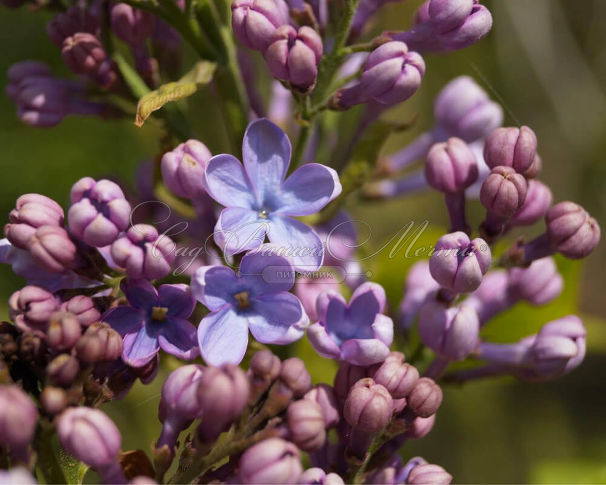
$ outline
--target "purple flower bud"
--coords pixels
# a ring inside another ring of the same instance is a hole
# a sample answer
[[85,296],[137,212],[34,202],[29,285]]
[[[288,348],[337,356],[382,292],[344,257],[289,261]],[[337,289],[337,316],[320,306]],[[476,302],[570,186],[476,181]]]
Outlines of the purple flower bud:
[[164,277],[169,273],[175,258],[175,245],[170,238],[164,235],[159,235],[157,230],[152,226],[144,224],[137,224],[128,229],[125,235],[117,239],[111,246],[111,254],[116,264],[125,269],[129,278],[136,279],[144,278],[150,280]]
[[66,391],[58,387],[46,386],[41,393],[40,398],[41,406],[45,413],[51,416],[54,416],[59,414],[67,407],[68,399]]
[[22,249],[26,249],[28,239],[33,235],[36,229],[42,226],[47,225],[62,226],[64,221],[64,212],[60,205],[53,200],[43,195],[33,193],[22,195],[17,199],[15,208],[9,213],[10,223],[5,226],[4,231],[7,238],[13,245]]
[[409,330],[412,326],[420,308],[428,295],[432,292],[438,290],[439,285],[431,275],[428,261],[419,261],[412,266],[408,272],[405,285],[404,297],[400,305],[399,311],[400,317],[400,324],[403,329]]
[[409,424],[405,434],[406,438],[411,439],[420,439],[426,436],[432,429],[435,423],[435,414],[427,418],[417,417]]
[[494,316],[508,309],[515,301],[508,292],[509,280],[507,272],[502,270],[489,272],[484,278],[480,287],[465,300],[465,304],[473,307],[477,314],[481,325],[485,323]]
[[68,213],[69,227],[74,236],[90,245],[97,247],[107,246],[116,240],[121,232],[125,230],[129,225],[131,213],[131,206],[126,200],[123,192],[117,184],[105,179],[97,181],[89,177],[84,177],[73,185],[70,193],[71,205]]
[[509,271],[508,278],[508,294],[514,301],[523,300],[535,306],[543,305],[555,299],[561,294],[564,282],[562,277],[558,271],[554,260],[550,256],[536,260],[527,268],[513,268]]
[[50,39],[57,47],[61,47],[65,39],[72,36],[77,33],[89,33],[95,35],[99,34],[99,23],[97,17],[81,5],[73,5],[67,9],[64,13],[57,13],[46,26],[46,32]]
[[427,463],[423,458],[415,457],[408,462],[403,468],[400,475],[407,485],[425,485],[429,484],[436,485],[447,485],[451,483],[453,477],[441,467],[437,465]]
[[252,49],[264,52],[270,43],[275,29],[283,25],[289,24],[289,20],[288,7],[283,0],[236,0],[231,4],[232,16],[232,28],[237,39],[244,45]]
[[350,364],[346,362],[341,362],[340,364],[334,380],[334,389],[336,397],[338,398],[340,402],[344,402],[350,390],[356,382],[367,377],[367,367],[362,367]]
[[566,201],[559,203],[550,208],[546,215],[545,219],[547,226],[547,233],[551,244],[554,249],[566,257],[572,259],[580,259],[589,255],[596,247],[600,239],[600,228],[596,220],[589,215],[581,206],[575,203]]
[[498,217],[506,219],[512,216],[522,207],[526,197],[527,191],[527,182],[525,178],[510,167],[500,166],[493,168],[482,186],[480,194],[480,201],[488,211]]
[[326,442],[326,433],[323,413],[320,405],[313,401],[306,399],[301,399],[290,404],[287,410],[286,417],[291,440],[303,451],[317,451]]
[[419,334],[422,342],[443,358],[454,361],[463,360],[476,348],[478,342],[480,323],[474,308],[464,303],[457,307],[445,307],[442,303],[435,300],[428,299],[421,308],[419,316]]
[[526,126],[520,128],[514,127],[504,127],[495,129],[487,138],[484,148],[484,158],[486,163],[490,168],[494,168],[498,166],[507,166],[512,168],[517,172],[527,177],[530,174],[536,174],[537,157],[537,139],[533,130]]
[[118,462],[118,456],[121,445],[121,436],[119,430],[110,418],[98,409],[82,407],[68,409],[61,414],[57,421],[57,434],[60,443],[64,450],[79,460],[95,469],[106,483],[126,483]]
[[61,351],[67,350],[73,347],[80,337],[82,332],[80,323],[76,316],[70,313],[58,311],[52,314],[49,321],[46,332],[47,334],[47,343],[50,348]]
[[289,483],[296,483],[303,471],[300,459],[300,454],[298,448],[293,444],[278,438],[270,438],[254,445],[244,452],[239,461],[239,477],[243,483],[248,484]]
[[477,238],[471,241],[465,232],[455,232],[441,237],[436,244],[435,250],[430,259],[429,268],[433,278],[444,287],[456,293],[470,293],[479,287],[483,277],[489,269],[491,262],[491,252],[489,246],[483,239]]
[[372,378],[366,378],[359,381],[351,388],[344,405],[344,416],[347,422],[354,428],[369,433],[376,433],[383,429],[387,424],[391,418],[392,414],[393,400],[388,390],[383,386],[374,382]]
[[197,396],[202,414],[202,422],[198,429],[198,435],[205,441],[213,441],[219,434],[227,429],[242,413],[248,401],[250,390],[249,382],[244,371],[234,364],[226,364],[220,367],[210,367],[205,370],[198,382]]
[[441,404],[443,396],[441,388],[430,378],[426,377],[420,378],[410,394],[408,398],[408,409],[416,416],[424,418],[427,418],[435,414]]
[[157,449],[167,444],[172,452],[180,432],[188,427],[194,419],[200,417],[202,409],[198,394],[198,387],[199,381],[203,374],[204,369],[201,365],[191,364],[180,367],[169,374],[162,388],[162,393],[159,408],[159,418],[162,423],[162,433],[156,445]]
[[100,320],[101,314],[96,307],[92,298],[84,295],[77,295],[64,302],[61,306],[61,311],[68,312],[76,316],[82,326],[87,327],[91,324]]
[[76,358],[69,354],[60,354],[49,363],[46,368],[46,375],[49,379],[52,382],[56,385],[64,387],[69,387],[74,381],[80,369],[78,361]]
[[78,359],[85,364],[94,364],[100,362],[106,362],[118,359],[122,355],[123,342],[122,337],[106,323],[102,322],[97,322],[90,325],[87,329],[84,334],[76,344],[75,348]]
[[178,196],[192,199],[201,197],[206,193],[204,187],[204,175],[206,167],[212,155],[206,146],[202,143],[193,139],[191,139],[186,142],[179,145],[171,151],[164,154],[161,161],[161,167],[162,177],[169,190]]
[[312,383],[311,376],[305,367],[304,362],[300,359],[295,357],[284,360],[282,363],[279,379],[293,392],[294,397],[298,398],[302,397],[310,390]]
[[37,286],[27,286],[22,289],[12,294],[9,300],[9,305],[11,317],[18,328],[25,332],[33,330],[44,330],[48,321],[53,313],[58,309],[58,303],[53,294],[42,288]]
[[288,24],[279,27],[273,32],[269,44],[264,53],[265,60],[272,75],[278,79],[289,82],[293,87],[302,92],[308,92],[315,84],[318,72],[318,65],[321,59],[323,50],[322,40],[315,30],[307,26],[302,26],[297,30]]
[[471,13],[474,4],[474,0],[430,0],[426,3],[428,19],[427,19],[438,33],[442,33],[450,31],[461,25]]
[[153,32],[156,19],[152,14],[133,7],[124,3],[119,3],[111,6],[111,24],[112,30],[118,38],[130,45],[139,45],[145,42],[147,38],[151,36]]
[[37,229],[33,235],[28,238],[27,249],[36,263],[43,268],[49,271],[58,273],[63,272],[76,266],[79,262],[76,247],[65,230],[57,226],[46,225]]
[[327,429],[334,427],[340,422],[340,416],[336,398],[333,388],[326,384],[319,384],[305,394],[304,398],[315,402],[320,406],[323,414],[324,424]]
[[434,144],[427,155],[425,167],[425,173],[428,184],[436,190],[446,193],[462,192],[476,181],[478,177],[478,165],[474,154],[463,140],[456,138],[450,138],[447,142]]
[[413,366],[404,362],[404,355],[399,352],[391,352],[385,361],[372,367],[370,371],[371,376],[377,384],[383,385],[390,393],[394,399],[401,399],[407,397],[414,387],[419,378],[418,370]]
[[79,32],[65,39],[62,45],[62,58],[66,64],[74,73],[84,75],[92,81],[98,84],[104,89],[109,89],[114,86],[118,79],[118,73],[114,64],[107,54],[99,39],[92,34],[88,33]]
[[300,477],[298,483],[300,485],[344,485],[344,481],[338,474],[334,473],[327,473],[320,468],[310,468],[304,471]]
[[552,192],[546,185],[536,180],[529,180],[527,194],[524,202],[522,206],[513,216],[509,221],[509,225],[514,226],[524,226],[531,225],[543,218],[546,214],[552,203]]
[[266,392],[269,387],[279,376],[281,369],[281,362],[279,358],[270,351],[266,350],[255,352],[251,359],[248,374],[251,390],[251,394],[250,398],[256,402],[259,397]]
[[0,441],[4,447],[8,448],[12,454],[13,459],[18,462],[28,463],[29,455],[29,446],[33,438],[38,418],[38,412],[35,405],[27,394],[22,389],[15,385],[0,385],[0,408],[2,411],[0,414]]

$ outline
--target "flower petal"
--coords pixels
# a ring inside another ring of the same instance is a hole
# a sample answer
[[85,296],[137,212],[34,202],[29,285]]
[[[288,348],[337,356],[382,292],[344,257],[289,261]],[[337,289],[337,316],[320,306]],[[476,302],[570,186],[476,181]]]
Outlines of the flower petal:
[[270,226],[267,220],[259,218],[257,212],[247,209],[234,207],[224,209],[220,214],[215,227],[214,237],[215,241],[225,252],[229,256],[257,248],[264,242],[265,236]]
[[340,358],[340,350],[338,346],[328,334],[323,324],[315,323],[309,327],[307,334],[309,340],[312,346],[316,351],[317,353],[326,358],[335,359]]
[[255,339],[263,343],[274,343],[283,338],[291,326],[299,322],[304,314],[300,302],[296,296],[290,293],[284,292],[262,295],[252,301],[251,315],[247,315],[250,330]]
[[227,304],[233,303],[233,296],[238,290],[238,279],[232,269],[224,266],[204,266],[196,270],[191,280],[191,289],[194,297],[212,311],[218,310]]
[[199,351],[196,340],[196,327],[184,318],[172,317],[174,318],[168,318],[163,322],[160,323],[159,335],[158,339],[160,347],[166,352],[179,358],[186,360],[191,360],[199,354]]
[[319,321],[326,322],[326,317],[327,309],[331,300],[334,298],[340,300],[345,308],[346,302],[344,298],[338,291],[334,290],[328,290],[321,293],[318,297],[316,301],[316,311]]
[[218,366],[227,363],[232,363],[236,364],[240,363],[245,354],[248,342],[248,324],[246,319],[239,315],[228,306],[216,312],[211,313],[202,319],[198,328],[198,341],[201,355],[207,364]]
[[275,341],[275,344],[280,345],[288,345],[302,338],[310,324],[310,320],[303,306],[300,302],[302,314],[300,320],[294,324],[289,327],[285,335],[279,339]]
[[267,293],[276,293],[290,290],[294,284],[295,278],[295,273],[291,263],[288,259],[278,254],[279,247],[272,244],[264,244],[256,250],[248,253],[241,260],[239,271],[239,276],[244,284],[250,290],[253,295],[259,295]]
[[367,366],[384,361],[389,354],[389,347],[377,339],[352,339],[344,342],[341,348],[341,358],[351,364],[359,366]]
[[290,259],[295,269],[306,271],[316,271],[322,266],[324,249],[321,240],[312,228],[297,220],[287,217],[273,216],[267,234],[270,242],[280,247],[281,252],[280,254]]
[[124,337],[123,346],[122,358],[125,363],[133,367],[140,367],[144,366],[152,360],[159,350],[159,346],[157,334],[151,326],[145,325],[136,333],[130,333]]
[[376,283],[366,282],[359,286],[354,292],[350,301],[350,319],[353,326],[360,328],[370,327],[374,321],[377,314],[380,314],[385,304],[385,293],[382,287]]
[[266,119],[260,119],[251,123],[246,131],[243,142],[243,158],[245,170],[257,192],[260,202],[264,203],[268,198],[272,198],[278,190],[284,179],[290,162],[291,154],[291,144],[286,134],[278,126]]
[[392,343],[394,334],[393,326],[393,322],[391,318],[385,315],[381,314],[377,314],[374,321],[372,325],[372,330],[375,338],[381,341],[389,347]]
[[295,216],[302,216],[314,214],[320,210],[341,193],[342,187],[337,172],[333,169],[318,163],[308,163],[296,170],[285,182],[280,189],[278,197],[279,205],[276,211],[281,214]]
[[205,172],[205,183],[210,196],[225,207],[239,207],[251,209],[255,208],[258,204],[257,197],[253,186],[243,166],[233,155],[221,154],[211,158]]
[[101,318],[102,321],[107,323],[123,337],[127,334],[134,333],[145,323],[145,315],[143,311],[129,306],[123,305],[111,309],[104,314]]
[[195,307],[196,301],[192,294],[192,291],[190,286],[183,284],[163,284],[158,289],[158,306],[168,308],[168,316],[186,318],[190,316]]
[[147,310],[153,306],[157,305],[158,295],[156,288],[147,280],[143,279],[129,279],[122,281],[121,288],[131,306],[138,309]]

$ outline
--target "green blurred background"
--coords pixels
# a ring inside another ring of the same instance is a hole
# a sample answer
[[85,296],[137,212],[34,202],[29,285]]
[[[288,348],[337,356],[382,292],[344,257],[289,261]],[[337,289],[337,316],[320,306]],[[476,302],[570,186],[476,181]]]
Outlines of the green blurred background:
[[[527,384],[508,379],[469,384],[461,388],[447,388],[434,432],[420,442],[409,442],[403,449],[404,456],[422,455],[431,462],[439,463],[454,475],[456,483],[606,483],[606,321],[606,303],[603,280],[606,257],[606,245],[602,244],[585,264],[557,260],[569,286],[563,295],[545,308],[520,307],[487,326],[485,337],[508,342],[537,330],[544,322],[578,311],[588,326],[589,353],[584,364],[572,374],[553,383]],[[470,74],[504,106],[507,125],[527,124],[537,132],[544,168],[541,178],[553,188],[556,201],[570,199],[580,202],[603,224],[606,207],[606,165],[603,161],[606,144],[606,2],[602,0],[497,0],[484,2],[494,15],[492,34],[476,46],[447,56],[426,55],[427,71],[420,91],[409,101],[387,115],[405,121],[419,115],[413,129],[392,138],[385,153],[395,150],[432,125],[432,100],[436,92],[454,76]],[[7,215],[20,193],[41,192],[66,205],[70,186],[81,176],[115,175],[131,185],[136,165],[157,154],[160,133],[151,125],[139,130],[129,121],[107,123],[94,119],[68,118],[58,127],[45,131],[26,127],[17,120],[14,107],[6,97],[0,97],[0,213]],[[26,59],[39,59],[51,64],[57,74],[68,76],[57,48],[47,40],[44,29],[49,14],[1,9],[0,14],[0,72],[5,72],[12,63]],[[432,223],[426,243],[433,242],[446,222],[440,196],[432,193],[353,208],[352,213],[372,226],[371,244],[378,247],[406,222],[428,220]],[[124,431],[124,448],[147,449],[159,430],[156,415],[160,378],[150,386],[137,385],[127,400],[107,407]],[[398,256],[389,262],[376,257],[368,265],[378,281],[385,285],[393,307],[399,303],[406,269],[412,262]],[[217,147],[217,111],[208,108],[208,92],[192,97],[187,113],[204,135],[199,136],[212,149]],[[374,30],[407,28],[419,0],[386,5],[378,19]],[[296,350],[304,355],[316,379],[331,380],[334,369],[310,350],[303,341]],[[0,267],[0,293],[3,301],[22,284],[7,267]],[[477,224],[481,212],[477,205],[471,208]],[[539,224],[525,233],[535,235],[543,229]]]

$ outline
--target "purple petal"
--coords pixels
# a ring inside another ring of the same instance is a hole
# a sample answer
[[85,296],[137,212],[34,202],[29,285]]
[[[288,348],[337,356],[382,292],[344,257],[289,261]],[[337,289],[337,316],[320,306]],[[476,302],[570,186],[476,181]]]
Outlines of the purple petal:
[[198,341],[201,355],[207,364],[218,366],[227,363],[239,364],[244,356],[248,342],[248,324],[246,319],[238,314],[229,307],[226,307],[218,311],[211,313],[202,319],[198,328]]
[[236,254],[257,248],[264,242],[265,236],[270,226],[268,220],[260,218],[257,212],[247,209],[235,207],[233,208],[227,208],[222,211],[216,224],[214,236],[215,242],[224,250],[227,255],[231,255]]
[[131,306],[138,309],[147,310],[154,306],[158,306],[158,294],[156,289],[148,280],[142,279],[135,280],[127,279],[121,284],[121,288]]
[[316,301],[316,312],[318,316],[318,321],[326,322],[326,315],[328,306],[330,302],[333,298],[339,299],[343,304],[343,306],[346,306],[346,302],[344,298],[338,291],[333,290],[325,291],[319,295]]
[[206,169],[205,176],[206,184],[208,193],[218,202],[224,206],[229,207],[240,207],[250,209],[255,208],[258,204],[255,190],[242,165],[233,155],[221,154],[211,158]]
[[285,215],[298,216],[310,215],[319,211],[341,193],[342,189],[337,172],[331,168],[315,163],[308,163],[296,170],[285,182],[280,189],[278,197],[279,205],[277,212]]
[[191,280],[191,289],[194,297],[212,311],[218,310],[227,304],[233,303],[233,295],[239,291],[238,280],[233,270],[224,266],[205,266],[196,270]]
[[316,271],[322,266],[323,258],[323,246],[321,241],[317,234],[308,226],[297,220],[286,217],[274,216],[271,219],[268,235],[270,241],[281,248],[282,254],[290,259],[295,269],[306,271]]
[[239,276],[247,288],[249,288],[253,295],[261,295],[267,293],[276,293],[290,290],[294,284],[295,278],[294,270],[290,261],[286,258],[277,254],[279,248],[271,244],[264,244],[257,250],[248,253],[242,258],[239,271]]
[[136,333],[130,333],[124,337],[122,358],[125,363],[133,367],[140,367],[144,366],[152,360],[159,350],[158,336],[152,326],[145,325]]
[[101,320],[107,323],[122,336],[136,332],[145,322],[145,315],[143,311],[132,307],[123,305],[111,309],[104,314],[101,318]]
[[367,366],[384,361],[389,354],[389,347],[379,340],[377,339],[352,339],[344,342],[341,348],[341,358],[351,364],[359,366]]
[[310,326],[307,333],[309,341],[318,354],[326,358],[335,359],[340,358],[340,350],[338,346],[330,336],[323,325],[319,323],[315,323]]
[[295,323],[289,327],[287,332],[282,337],[275,341],[275,344],[280,345],[288,345],[302,338],[310,324],[310,320],[301,302],[299,301],[301,308],[301,317],[298,322]]
[[257,341],[264,343],[274,343],[283,338],[288,331],[290,326],[295,324],[300,321],[303,315],[301,304],[295,295],[285,292],[281,293],[262,295],[253,300],[252,309],[252,314],[247,316],[250,330]]
[[377,314],[374,321],[372,325],[372,330],[375,338],[379,340],[389,347],[392,343],[394,334],[393,326],[393,322],[391,318],[385,315],[381,314]]
[[259,119],[250,124],[244,136],[243,145],[243,157],[245,170],[257,192],[260,201],[265,202],[266,198],[271,197],[277,192],[285,177],[291,159],[291,144],[285,133],[276,125],[266,119]]
[[187,360],[191,360],[197,356],[199,352],[196,340],[196,328],[190,322],[182,318],[175,317],[165,319],[165,321],[160,323],[160,327],[158,340],[160,346],[164,351],[181,359]]
[[376,283],[366,282],[359,286],[355,291],[350,301],[350,319],[353,326],[361,328],[370,326],[375,319],[375,316],[381,312],[385,305],[385,293],[382,287]]
[[183,284],[163,284],[158,289],[158,306],[168,308],[167,316],[188,318],[194,310],[196,302],[195,298],[193,297],[191,288],[187,285]]

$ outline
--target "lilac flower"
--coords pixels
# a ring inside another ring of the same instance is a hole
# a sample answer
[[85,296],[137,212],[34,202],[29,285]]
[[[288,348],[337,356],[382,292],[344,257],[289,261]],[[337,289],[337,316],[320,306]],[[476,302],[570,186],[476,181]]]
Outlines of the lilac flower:
[[146,280],[128,281],[122,288],[130,304],[112,308],[102,316],[102,320],[108,323],[124,337],[122,358],[129,366],[142,367],[151,361],[161,348],[166,352],[184,360],[191,360],[198,354],[195,342],[195,327],[185,319],[190,316],[195,306],[195,301],[187,285],[162,285],[157,289]]
[[298,298],[289,292],[294,283],[294,272],[291,264],[286,258],[264,251],[272,245],[263,245],[258,251],[250,252],[243,257],[238,274],[228,267],[218,266],[206,266],[198,269],[192,279],[192,291],[195,297],[210,310],[210,314],[203,318],[198,328],[198,340],[202,356],[210,365],[221,365],[225,363],[240,363],[248,345],[248,328],[255,338],[262,343],[287,344],[301,337],[309,321]]
[[342,188],[336,171],[321,164],[309,163],[296,170],[291,176],[285,179],[291,156],[291,145],[285,133],[276,125],[265,119],[259,119],[250,124],[244,136],[243,147],[244,166],[232,155],[222,154],[211,158],[206,171],[206,182],[209,194],[218,202],[226,207],[221,213],[215,227],[215,241],[230,255],[257,248],[263,243],[265,235],[290,256],[296,269],[316,270],[322,265],[323,257],[322,243],[316,233],[308,226],[292,218],[316,213],[341,193]]
[[393,339],[393,323],[391,319],[381,313],[385,306],[385,293],[382,287],[375,283],[368,282],[359,286],[354,292],[348,305],[339,293],[333,292],[326,292],[317,300],[317,309],[319,321],[311,326],[308,333],[309,338],[314,349],[321,355],[328,358],[344,360],[354,365],[365,366],[383,361],[389,353],[389,348]]

